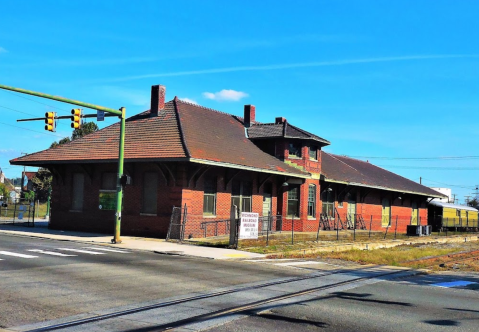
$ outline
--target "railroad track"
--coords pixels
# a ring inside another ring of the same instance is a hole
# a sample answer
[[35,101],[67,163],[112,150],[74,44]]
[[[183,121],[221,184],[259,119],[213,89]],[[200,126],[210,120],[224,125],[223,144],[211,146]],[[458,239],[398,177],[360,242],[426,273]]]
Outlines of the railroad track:
[[153,331],[166,331],[193,323],[197,323],[206,321],[215,318],[254,309],[263,305],[305,295],[320,291],[356,284],[368,280],[390,276],[401,273],[409,272],[411,270],[393,270],[381,271],[382,265],[378,265],[355,269],[336,271],[316,273],[310,275],[290,278],[283,280],[268,282],[253,286],[245,286],[223,291],[218,291],[171,301],[160,302],[150,305],[124,310],[102,315],[94,315],[88,318],[73,320],[59,324],[55,324],[29,330],[27,332],[40,332],[51,331],[79,326],[147,311],[191,302],[199,300],[209,299],[235,293],[263,289],[270,286],[283,285],[295,282],[323,278],[331,275],[353,273],[370,273],[373,275],[365,276],[361,276],[352,279],[306,289],[245,304],[187,318],[165,324],[152,327]]
[[456,264],[460,263],[464,263],[469,261],[474,262],[479,262],[479,250],[471,250],[473,251],[454,253],[456,254],[449,254],[430,257],[408,261],[401,263],[405,265],[411,266],[423,263],[427,264],[426,267],[429,268],[436,266],[445,267]]

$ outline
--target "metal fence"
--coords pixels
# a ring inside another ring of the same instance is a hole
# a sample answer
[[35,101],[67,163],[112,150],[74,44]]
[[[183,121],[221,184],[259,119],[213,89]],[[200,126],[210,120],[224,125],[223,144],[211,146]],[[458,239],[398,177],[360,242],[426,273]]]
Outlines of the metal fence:
[[35,205],[34,203],[24,199],[21,199],[17,202],[8,204],[4,204],[0,205],[0,224],[8,224],[26,226],[33,227],[35,219]]
[[184,241],[185,228],[187,219],[187,208],[186,203],[183,208],[181,207],[177,207],[173,206],[172,212],[170,220],[170,223],[167,235],[166,240],[175,240]]

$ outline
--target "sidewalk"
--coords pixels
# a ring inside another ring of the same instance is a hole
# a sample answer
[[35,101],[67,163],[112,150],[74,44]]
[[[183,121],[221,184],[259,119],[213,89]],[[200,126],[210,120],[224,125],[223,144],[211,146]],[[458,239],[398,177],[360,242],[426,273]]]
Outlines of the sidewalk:
[[27,227],[12,225],[4,225],[0,224],[0,234],[7,234],[12,235],[51,239],[56,240],[70,241],[94,244],[126,249],[149,251],[161,254],[177,255],[215,259],[256,258],[261,258],[265,256],[260,254],[252,253],[231,249],[215,248],[168,242],[163,239],[148,238],[127,236],[121,236],[122,244],[111,244],[112,235],[78,232],[54,230],[48,229],[48,222],[35,222],[35,227]]

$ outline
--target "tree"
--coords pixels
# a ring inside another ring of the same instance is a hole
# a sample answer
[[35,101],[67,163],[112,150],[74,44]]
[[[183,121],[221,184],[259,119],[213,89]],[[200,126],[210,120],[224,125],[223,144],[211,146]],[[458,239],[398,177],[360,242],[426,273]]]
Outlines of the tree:
[[100,130],[95,122],[85,122],[80,128],[73,130],[71,138],[70,137],[66,137],[62,139],[58,142],[53,142],[50,147],[50,148],[54,148],[58,146],[72,141],[82,137],[91,133]]
[[33,178],[31,180],[36,191],[36,195],[39,200],[43,202],[47,200],[48,198],[50,188],[51,190],[52,179],[52,175],[50,171],[48,169],[44,168],[39,168],[37,172]]
[[479,208],[479,199],[476,197],[467,202],[467,205],[475,208]]
[[9,190],[5,184],[4,183],[0,183],[0,196],[3,196],[3,200],[6,201],[8,199],[10,191]]
[[30,202],[34,200],[35,198],[35,193],[31,190],[29,191],[27,191],[23,193],[25,199]]
[[74,130],[71,137],[72,141],[82,137],[91,133],[100,130],[95,122],[86,122],[88,123],[84,123],[80,128]]

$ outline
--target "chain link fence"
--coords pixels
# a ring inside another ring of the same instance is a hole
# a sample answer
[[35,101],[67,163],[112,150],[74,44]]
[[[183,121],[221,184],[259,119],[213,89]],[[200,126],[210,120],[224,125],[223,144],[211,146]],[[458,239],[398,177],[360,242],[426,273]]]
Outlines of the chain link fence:
[[5,224],[26,226],[33,227],[35,220],[35,204],[25,199],[21,199],[14,203],[2,203],[0,206],[0,224]]

